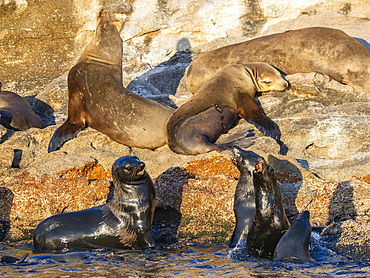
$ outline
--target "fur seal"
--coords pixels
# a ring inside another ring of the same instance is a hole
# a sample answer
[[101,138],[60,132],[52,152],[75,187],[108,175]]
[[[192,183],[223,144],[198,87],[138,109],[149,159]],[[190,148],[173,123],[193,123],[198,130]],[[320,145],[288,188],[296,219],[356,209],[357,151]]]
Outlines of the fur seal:
[[337,29],[318,27],[312,27],[308,28],[300,29],[260,37],[240,43],[227,46],[206,52],[198,56],[190,65],[187,70],[186,77],[187,88],[194,94],[206,81],[210,79],[217,70],[231,64],[239,64],[257,61],[265,62],[277,68],[286,74],[302,73],[309,72],[316,72],[327,75],[339,82],[361,88],[362,90],[369,92],[370,84],[370,52],[359,42],[342,31]]
[[301,261],[313,261],[310,255],[309,250],[309,245],[311,236],[312,228],[309,221],[310,214],[308,210],[302,212],[299,218],[297,218],[289,228],[288,230],[279,241],[275,249],[274,254],[274,260],[293,259],[297,259]]
[[259,158],[255,165],[255,169],[253,172],[253,180],[255,195],[255,204],[256,208],[252,223],[247,236],[247,247],[248,251],[251,256],[269,259],[273,259],[274,250],[283,234],[290,226],[289,221],[286,216],[280,187],[277,181],[273,168],[267,164],[263,158]]
[[51,139],[48,148],[49,153],[56,150],[66,141],[76,137],[79,132],[89,126],[105,134],[114,141],[131,147],[148,148],[153,149],[166,144],[166,133],[165,126],[168,118],[174,110],[157,102],[135,94],[123,87],[122,82],[122,42],[118,31],[107,11],[99,11],[95,36],[83,52],[76,65],[71,68],[68,75],[68,89],[69,93],[68,106],[68,117],[65,123],[58,128]]
[[112,174],[114,189],[113,197],[104,205],[80,211],[58,214],[50,217],[41,222],[37,227],[34,234],[34,244],[35,250],[46,249],[54,250],[73,247],[84,248],[96,248],[100,247],[115,248],[148,248],[154,246],[154,242],[148,233],[152,223],[156,201],[155,198],[155,189],[151,179],[145,169],[145,164],[139,160],[136,156],[125,156],[116,160],[112,167]]
[[6,91],[1,91],[2,84],[0,81],[0,123],[7,128],[19,131],[20,130],[24,131],[32,127],[41,128],[45,126],[41,119],[35,114],[30,105],[24,98],[12,92]]
[[239,115],[256,126],[264,134],[270,136],[279,141],[281,134],[278,126],[261,111],[254,98],[257,91],[262,92],[272,90],[283,91],[288,85],[287,81],[281,76],[280,72],[267,63],[251,63],[226,66],[217,72],[185,103],[176,110],[167,121],[167,142],[171,150],[177,153],[194,155],[207,152],[214,150],[222,150],[222,147],[218,146],[214,143],[220,135],[227,132],[235,122]]
[[234,229],[233,234],[228,244],[229,248],[234,248],[241,239],[246,238],[250,227],[252,223],[255,210],[255,195],[253,181],[253,171],[255,167],[255,162],[260,156],[251,151],[246,151],[236,146],[232,148],[233,156],[232,160],[240,172],[240,176],[237,185],[235,193],[234,202],[234,212],[236,221],[236,225]]

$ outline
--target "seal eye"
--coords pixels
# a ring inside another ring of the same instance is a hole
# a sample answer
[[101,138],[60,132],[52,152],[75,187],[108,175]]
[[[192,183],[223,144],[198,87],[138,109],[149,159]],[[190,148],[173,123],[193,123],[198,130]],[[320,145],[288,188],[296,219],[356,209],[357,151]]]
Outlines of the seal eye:
[[132,167],[128,164],[126,164],[123,169],[124,171],[124,172],[128,173],[131,172]]
[[273,82],[266,80],[262,80],[262,83],[267,84],[265,85],[269,85]]

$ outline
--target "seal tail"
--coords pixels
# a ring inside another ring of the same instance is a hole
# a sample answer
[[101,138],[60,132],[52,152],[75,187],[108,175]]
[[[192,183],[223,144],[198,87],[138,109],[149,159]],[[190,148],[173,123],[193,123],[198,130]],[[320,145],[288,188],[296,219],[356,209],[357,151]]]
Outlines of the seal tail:
[[58,150],[65,142],[71,139],[76,138],[78,133],[85,128],[79,125],[67,123],[69,122],[67,121],[55,131],[49,143],[48,148],[48,153]]

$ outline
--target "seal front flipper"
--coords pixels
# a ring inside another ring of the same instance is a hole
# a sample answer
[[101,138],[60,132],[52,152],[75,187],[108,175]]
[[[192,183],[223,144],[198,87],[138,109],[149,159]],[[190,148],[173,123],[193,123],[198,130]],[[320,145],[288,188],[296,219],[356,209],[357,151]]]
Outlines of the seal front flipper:
[[249,122],[254,124],[258,130],[262,132],[265,135],[271,137],[280,144],[281,132],[277,124],[265,115],[254,99],[249,94],[241,93],[239,96],[238,108],[238,112],[243,118]]
[[67,121],[55,131],[49,143],[48,147],[48,151],[49,153],[57,150],[67,141],[76,137],[79,132],[86,128],[83,125],[71,124]]
[[0,111],[0,124],[2,125],[8,129],[12,129],[18,131],[18,130],[11,126],[12,118],[12,114],[10,112],[4,111]]

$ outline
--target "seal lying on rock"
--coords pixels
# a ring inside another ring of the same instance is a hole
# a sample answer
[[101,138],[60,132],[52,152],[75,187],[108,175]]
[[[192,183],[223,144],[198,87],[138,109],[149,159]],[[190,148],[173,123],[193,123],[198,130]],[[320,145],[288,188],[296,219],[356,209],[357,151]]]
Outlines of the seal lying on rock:
[[255,195],[253,181],[253,171],[255,167],[255,162],[260,156],[251,151],[245,151],[237,147],[233,147],[233,162],[237,167],[240,172],[240,176],[237,185],[235,193],[234,204],[234,212],[236,220],[236,225],[234,229],[233,234],[228,244],[229,247],[231,248],[235,247],[240,239],[246,238],[250,227],[252,223],[255,210]]
[[274,254],[274,260],[293,259],[297,259],[301,261],[313,261],[310,255],[309,250],[309,246],[311,235],[312,229],[309,220],[310,215],[308,209],[302,212],[299,218],[297,218],[289,228],[288,230],[279,241],[275,249]]
[[260,37],[240,43],[227,46],[206,52],[198,56],[190,65],[187,70],[186,77],[186,82],[190,91],[194,93],[220,69],[228,65],[235,64],[240,64],[257,61],[265,62],[277,68],[286,74],[316,72],[327,75],[336,81],[358,87],[370,93],[370,52],[359,42],[342,31],[337,29],[318,27],[307,28],[289,31]]
[[253,173],[253,180],[255,195],[255,205],[256,207],[252,223],[247,236],[247,247],[248,251],[251,256],[269,259],[273,259],[274,250],[283,234],[290,226],[289,221],[286,216],[280,187],[277,181],[274,171],[271,166],[269,166],[263,158],[259,158],[255,165],[255,169]]
[[85,49],[77,63],[68,73],[68,88],[69,92],[68,107],[68,118],[65,123],[56,130],[50,141],[48,149],[49,152],[55,151],[66,141],[76,137],[79,132],[89,126],[105,134],[113,140],[117,142],[131,147],[148,148],[156,148],[166,144],[166,132],[165,127],[167,120],[175,109],[160,104],[154,101],[135,94],[123,87],[122,82],[122,42],[118,30],[105,10],[99,13],[95,37]]
[[34,236],[34,246],[36,250],[43,249],[60,249],[72,247],[87,248],[96,248],[100,247],[117,248],[148,248],[154,246],[154,242],[148,233],[153,220],[155,205],[155,190],[151,179],[145,170],[145,164],[139,160],[136,156],[127,156],[119,158],[115,161],[112,167],[112,174],[114,189],[113,197],[108,200],[107,204],[80,211],[54,215],[41,222],[36,228]]
[[222,147],[218,146],[214,143],[220,135],[228,131],[237,119],[239,115],[248,121],[253,123],[264,134],[270,136],[279,141],[281,134],[278,126],[261,111],[254,98],[257,91],[261,92],[273,90],[283,91],[288,85],[279,72],[271,66],[265,63],[257,63],[259,62],[240,65],[231,65],[223,68],[213,75],[187,102],[182,105],[172,114],[167,123],[167,142],[171,150],[177,153],[193,155],[208,152],[214,150],[222,150]]
[[2,84],[0,81],[0,123],[4,126],[9,129],[18,130],[26,130],[32,127],[43,128],[44,124],[40,118],[35,114],[30,105],[25,99],[18,95],[12,92],[6,91],[1,91]]

